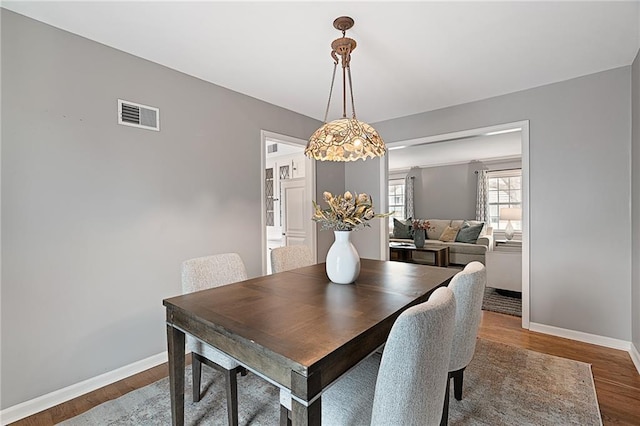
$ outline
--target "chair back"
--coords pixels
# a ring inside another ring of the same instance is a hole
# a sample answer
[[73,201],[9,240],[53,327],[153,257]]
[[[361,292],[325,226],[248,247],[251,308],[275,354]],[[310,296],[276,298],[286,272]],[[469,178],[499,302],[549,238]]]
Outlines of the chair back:
[[[221,286],[245,280],[248,278],[245,266],[240,256],[236,253],[226,253],[196,258],[187,260],[182,263],[182,290],[184,294]],[[238,364],[226,355],[195,338],[187,334],[186,339],[186,345],[189,350],[204,356],[215,363],[228,369],[235,368]]]
[[196,258],[184,261],[182,265],[182,290],[184,294],[246,280],[248,277],[243,261],[237,253],[226,253]]
[[442,414],[448,377],[448,370],[455,318],[456,304],[452,291],[445,286],[434,291],[428,301],[408,309],[401,314],[395,322],[389,335],[382,358],[375,388],[371,425],[401,424],[406,425],[432,425],[439,424]]
[[307,245],[294,245],[292,246],[278,247],[271,250],[271,264],[273,273],[281,272],[314,264],[314,263],[311,251]]
[[475,349],[478,331],[482,313],[482,303],[487,279],[485,266],[479,262],[475,261],[467,264],[465,268],[453,277],[448,287],[453,291],[456,301],[456,318],[449,371],[453,372],[466,367],[472,359]]

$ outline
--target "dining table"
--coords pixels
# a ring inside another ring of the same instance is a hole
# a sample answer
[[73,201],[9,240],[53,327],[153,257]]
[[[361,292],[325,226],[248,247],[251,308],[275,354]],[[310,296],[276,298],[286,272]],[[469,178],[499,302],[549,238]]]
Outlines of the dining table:
[[327,278],[324,263],[258,277],[231,284],[165,299],[168,355],[172,424],[184,425],[185,334],[189,334],[227,354],[249,370],[291,394],[291,421],[293,425],[321,425],[322,392],[357,364],[380,348],[385,342],[396,318],[407,308],[425,301],[436,288],[447,285],[458,270],[425,265],[367,259],[361,259],[360,274],[353,284],[335,284]]

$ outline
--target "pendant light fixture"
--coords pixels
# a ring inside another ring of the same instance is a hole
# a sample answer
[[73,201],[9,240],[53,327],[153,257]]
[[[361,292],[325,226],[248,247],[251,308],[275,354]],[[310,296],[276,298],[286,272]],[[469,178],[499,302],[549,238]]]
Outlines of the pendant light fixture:
[[[346,31],[354,26],[354,19],[344,16],[334,20],[333,26],[342,32],[342,37],[333,41],[331,55],[334,61],[334,66],[329,97],[324,119],[324,125],[314,132],[309,141],[304,153],[311,158],[324,161],[354,161],[360,159],[372,158],[384,156],[386,152],[386,148],[382,139],[374,128],[368,124],[358,120],[356,116],[350,67],[351,53],[356,47],[356,41],[346,37]],[[326,123],[335,79],[337,66],[340,61],[342,65],[343,97],[343,118]],[[352,118],[347,118],[346,112],[347,94],[347,77],[352,111]]]

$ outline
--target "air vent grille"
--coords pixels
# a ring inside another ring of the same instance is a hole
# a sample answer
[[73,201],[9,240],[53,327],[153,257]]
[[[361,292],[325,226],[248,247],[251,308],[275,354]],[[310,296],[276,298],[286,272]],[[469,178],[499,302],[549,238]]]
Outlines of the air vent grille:
[[122,109],[121,116],[123,122],[131,123],[140,124],[140,107],[135,107],[131,105],[122,103]]
[[267,153],[276,153],[278,150],[278,145],[276,144],[271,144],[267,146]]
[[118,123],[123,125],[158,131],[159,131],[159,109],[157,108],[131,102],[118,99]]

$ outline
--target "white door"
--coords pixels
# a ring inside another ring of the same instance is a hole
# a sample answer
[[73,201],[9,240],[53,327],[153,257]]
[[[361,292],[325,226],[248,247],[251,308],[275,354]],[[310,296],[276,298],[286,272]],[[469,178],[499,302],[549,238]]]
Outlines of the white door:
[[[262,251],[262,261],[263,273],[270,274],[270,253],[273,248],[288,245],[305,244],[311,249],[312,257],[316,259],[316,226],[311,219],[313,212],[313,200],[315,200],[315,160],[305,157],[303,152],[306,141],[262,131],[261,135],[262,139],[263,159],[262,166],[263,214],[262,219],[264,228]],[[285,199],[290,200],[285,205]]]
[[266,222],[268,244],[270,248],[278,247],[286,245],[282,237],[284,233],[283,222],[282,218],[284,205],[282,202],[282,183],[293,178],[304,178],[304,156],[300,147],[300,153],[296,155],[281,156],[267,159],[267,166],[265,176],[265,183],[266,203],[265,210],[268,218]]
[[296,245],[309,245],[310,238],[309,237],[311,217],[307,217],[309,210],[306,205],[312,202],[305,192],[305,178],[295,178],[281,181],[282,213],[282,227],[283,241],[285,246]]

